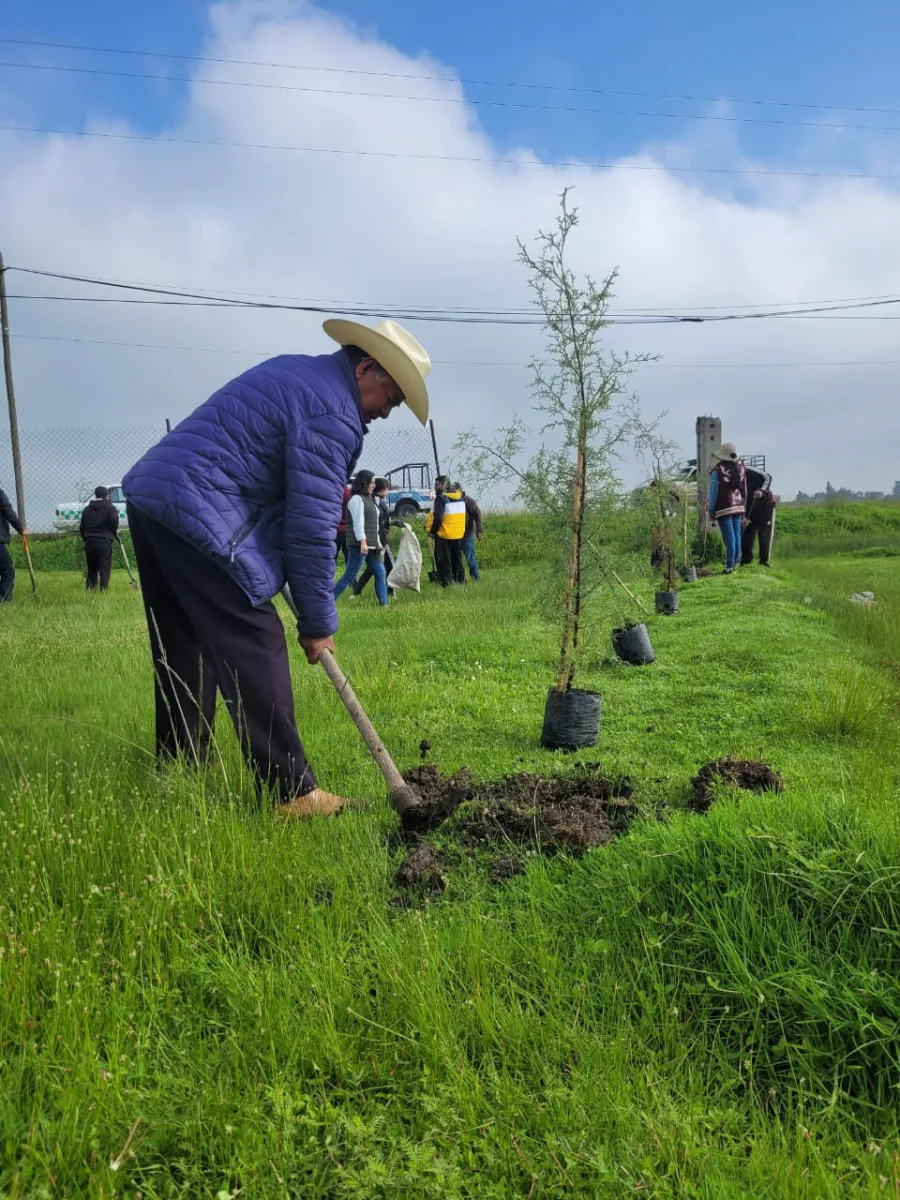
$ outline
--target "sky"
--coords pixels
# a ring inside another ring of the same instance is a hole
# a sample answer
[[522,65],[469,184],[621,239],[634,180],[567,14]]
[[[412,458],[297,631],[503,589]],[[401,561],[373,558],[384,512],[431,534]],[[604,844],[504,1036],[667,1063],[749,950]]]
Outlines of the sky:
[[[599,278],[618,267],[616,308],[738,311],[847,298],[900,296],[900,90],[893,53],[900,36],[899,6],[876,0],[855,12],[843,2],[673,5],[654,0],[616,6],[574,2],[561,10],[533,1],[423,5],[411,1],[167,0],[130,5],[6,0],[0,47],[0,248],[8,265],[166,286],[319,300],[339,311],[348,304],[523,308],[530,302],[515,242],[553,224],[559,193],[568,186],[581,219],[572,243],[573,267]],[[765,453],[782,496],[837,485],[888,492],[900,475],[899,304],[824,316],[608,329],[610,346],[661,356],[633,377],[646,415],[664,413],[663,428],[690,456],[696,416],[715,414],[741,454]],[[101,288],[7,273],[20,426],[24,429],[154,426],[183,417],[224,381],[272,352],[323,353],[330,347],[314,314],[18,299],[19,295],[110,295]],[[486,435],[516,414],[532,421],[527,362],[542,344],[535,328],[407,322],[436,362],[429,380],[438,439],[447,450],[459,432],[474,427]]]

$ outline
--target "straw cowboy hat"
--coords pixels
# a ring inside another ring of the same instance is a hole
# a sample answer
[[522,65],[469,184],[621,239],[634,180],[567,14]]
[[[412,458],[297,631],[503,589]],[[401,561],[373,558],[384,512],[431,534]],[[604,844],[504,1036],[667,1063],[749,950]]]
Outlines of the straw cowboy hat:
[[355,345],[367,353],[391,376],[401,389],[406,404],[423,425],[427,424],[429,413],[429,399],[424,380],[431,368],[431,359],[424,348],[405,328],[390,320],[384,320],[374,328],[346,319],[328,319],[323,324],[324,332],[342,346]]
[[734,443],[726,442],[717,450],[713,452],[713,457],[719,461],[737,461],[737,453]]

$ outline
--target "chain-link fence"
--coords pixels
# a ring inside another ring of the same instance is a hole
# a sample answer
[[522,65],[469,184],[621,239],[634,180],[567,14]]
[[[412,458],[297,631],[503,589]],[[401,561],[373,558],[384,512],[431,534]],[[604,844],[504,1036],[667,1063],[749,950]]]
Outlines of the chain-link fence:
[[[27,523],[33,534],[76,528],[83,508],[98,485],[116,488],[129,468],[165,434],[165,429],[148,427],[114,428],[82,428],[66,429],[19,429]],[[366,437],[359,466],[381,475],[409,463],[425,463],[436,471],[431,430],[396,417],[388,424],[377,422]],[[7,430],[0,441],[0,486],[16,504],[10,439]]]

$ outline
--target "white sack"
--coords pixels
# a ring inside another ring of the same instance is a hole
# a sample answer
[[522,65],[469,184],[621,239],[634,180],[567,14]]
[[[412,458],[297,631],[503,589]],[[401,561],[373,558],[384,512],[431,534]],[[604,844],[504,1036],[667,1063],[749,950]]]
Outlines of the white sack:
[[389,587],[398,589],[403,588],[420,592],[420,578],[422,566],[422,553],[418,538],[409,524],[404,522],[400,546],[391,572],[387,581]]

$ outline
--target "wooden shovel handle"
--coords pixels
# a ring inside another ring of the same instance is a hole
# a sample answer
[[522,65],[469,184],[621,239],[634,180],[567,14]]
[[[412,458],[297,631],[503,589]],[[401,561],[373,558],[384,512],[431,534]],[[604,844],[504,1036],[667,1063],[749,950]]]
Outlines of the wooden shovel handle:
[[331,652],[326,649],[321,651],[318,659],[361,735],[375,762],[385,779],[392,795],[407,790],[407,786],[404,780],[354,692],[350,683]]

